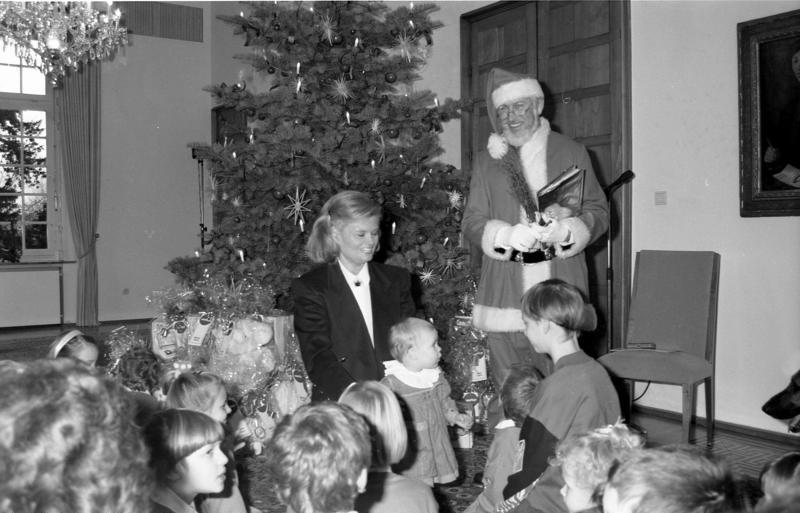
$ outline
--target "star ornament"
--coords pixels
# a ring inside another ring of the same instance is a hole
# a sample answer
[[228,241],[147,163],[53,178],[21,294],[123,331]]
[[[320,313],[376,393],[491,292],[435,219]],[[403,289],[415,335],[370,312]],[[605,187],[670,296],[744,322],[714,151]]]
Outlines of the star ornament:
[[374,118],[371,123],[370,129],[370,133],[374,134],[375,135],[379,135],[381,131],[381,120],[377,118]]
[[328,40],[329,45],[333,46],[332,40],[333,36],[333,22],[330,17],[327,13],[322,19],[321,26],[324,38]]
[[294,196],[289,196],[288,199],[290,204],[283,209],[287,212],[286,219],[293,218],[294,225],[304,220],[304,213],[310,213],[311,211],[307,206],[311,200],[306,198],[306,191],[301,192],[300,194],[299,187],[296,187]]
[[435,283],[436,277],[433,271],[429,269],[423,269],[420,274],[420,281],[425,285],[429,285]]
[[463,263],[463,259],[459,257],[447,257],[444,262],[441,266],[441,271],[442,275],[446,277],[450,276],[454,274],[456,270],[461,270]]
[[451,208],[459,208],[463,199],[462,193],[456,190],[448,192],[448,198]]
[[335,79],[332,86],[334,96],[335,96],[343,101],[345,101],[353,96],[348,85],[346,80],[343,76],[338,79]]

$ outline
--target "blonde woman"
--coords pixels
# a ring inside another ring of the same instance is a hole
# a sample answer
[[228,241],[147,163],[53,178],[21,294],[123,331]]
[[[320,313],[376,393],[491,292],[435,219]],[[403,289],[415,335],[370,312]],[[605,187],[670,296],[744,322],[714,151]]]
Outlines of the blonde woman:
[[379,244],[382,209],[367,193],[342,190],[326,202],[313,226],[306,248],[311,261],[321,264],[294,281],[292,291],[295,306],[294,315],[295,330],[305,365],[314,387],[311,400],[335,400],[350,383],[362,380],[380,380],[384,375],[383,361],[391,360],[388,337],[390,326],[416,312],[411,293],[410,274],[403,268],[371,262]]

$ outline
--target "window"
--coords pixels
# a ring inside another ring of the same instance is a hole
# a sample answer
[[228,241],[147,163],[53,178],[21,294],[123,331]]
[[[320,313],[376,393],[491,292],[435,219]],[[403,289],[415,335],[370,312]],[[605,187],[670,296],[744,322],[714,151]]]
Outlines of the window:
[[41,72],[16,56],[12,44],[0,49],[0,262],[50,261],[60,259],[60,209],[58,205],[57,176],[55,163],[52,89]]

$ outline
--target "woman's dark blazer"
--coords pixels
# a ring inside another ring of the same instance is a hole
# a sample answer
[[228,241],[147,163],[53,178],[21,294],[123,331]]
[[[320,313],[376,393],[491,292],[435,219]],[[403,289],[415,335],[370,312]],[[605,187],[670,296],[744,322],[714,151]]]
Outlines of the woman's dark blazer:
[[294,303],[294,325],[304,363],[313,387],[312,400],[338,400],[340,394],[351,382],[365,380],[380,380],[384,375],[383,361],[392,359],[389,348],[389,331],[392,325],[416,313],[411,291],[410,273],[399,267],[370,262],[368,264],[375,344],[373,348],[361,311],[338,263],[316,266],[291,284]]

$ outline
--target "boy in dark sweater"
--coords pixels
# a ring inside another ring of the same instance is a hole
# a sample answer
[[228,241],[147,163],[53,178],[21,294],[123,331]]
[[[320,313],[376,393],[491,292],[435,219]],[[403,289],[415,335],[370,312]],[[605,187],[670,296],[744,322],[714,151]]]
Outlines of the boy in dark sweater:
[[555,452],[556,444],[573,433],[581,434],[600,427],[615,423],[620,416],[620,408],[617,394],[605,369],[581,350],[578,344],[578,336],[581,331],[594,329],[596,318],[593,307],[585,302],[581,293],[577,288],[561,280],[551,279],[539,283],[527,291],[522,300],[522,312],[526,336],[536,351],[551,356],[556,370],[541,382],[536,390],[533,412],[526,418],[521,428],[520,439],[525,445],[521,468],[510,475],[503,493],[506,500],[500,510],[520,512],[555,513],[567,513],[567,507],[560,493],[564,483],[560,470],[549,463]]

